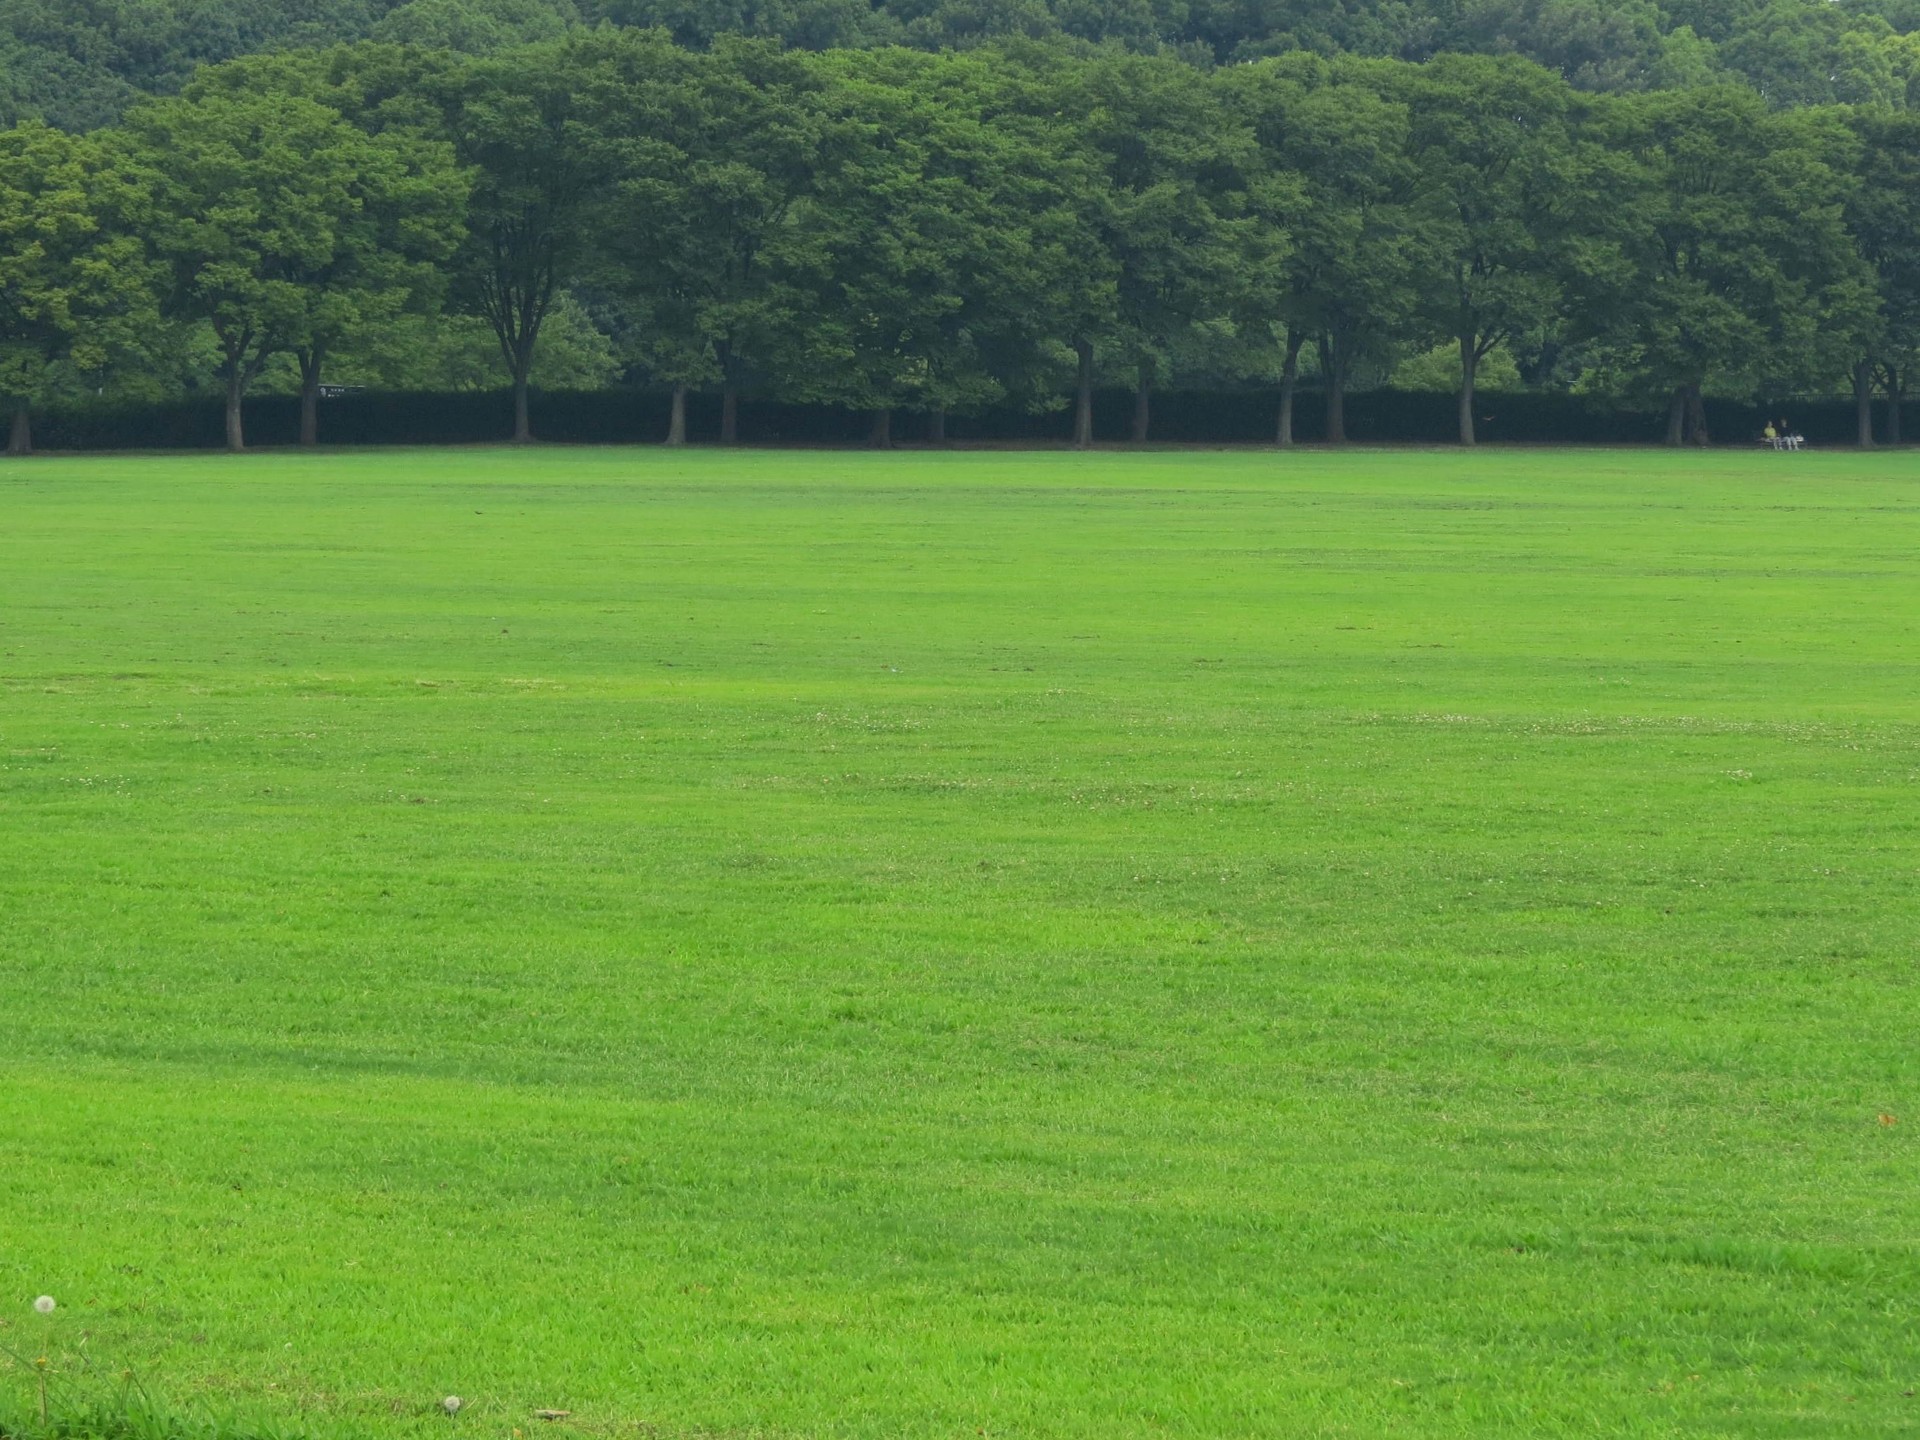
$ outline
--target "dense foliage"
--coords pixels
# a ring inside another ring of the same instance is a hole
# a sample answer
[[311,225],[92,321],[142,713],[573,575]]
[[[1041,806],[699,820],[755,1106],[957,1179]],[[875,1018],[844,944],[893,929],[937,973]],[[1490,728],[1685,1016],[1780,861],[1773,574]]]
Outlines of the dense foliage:
[[[734,439],[743,391],[870,412],[881,444],[899,411],[919,412],[937,438],[949,412],[1073,405],[1086,442],[1095,386],[1123,379],[1135,390],[1133,436],[1150,435],[1152,394],[1169,383],[1273,387],[1285,446],[1301,382],[1323,391],[1326,435],[1344,439],[1346,394],[1387,382],[1457,388],[1460,440],[1473,442],[1478,385],[1573,390],[1667,408],[1672,442],[1708,440],[1708,399],[1854,391],[1867,444],[1875,393],[1888,396],[1892,439],[1920,336],[1920,114],[1891,81],[1840,104],[1780,82],[1644,87],[1510,55],[1445,53],[1422,62],[1300,49],[1219,66],[1179,51],[1201,12],[1148,29],[1169,45],[1101,46],[1020,37],[943,51],[891,44],[811,50],[682,22],[643,29],[503,5],[424,12],[416,0],[366,23],[405,40],[284,49],[199,69],[175,94],[139,99],[114,123],[79,135],[27,120],[0,137],[0,382],[25,449],[34,407],[79,391],[160,396],[216,384],[227,396],[229,443],[242,444],[242,397],[254,386],[301,392],[309,442],[324,380],[423,389],[512,384],[518,436],[530,434],[529,388],[625,379],[673,391],[669,439],[684,440],[689,392],[718,392],[722,439]],[[1318,44],[1407,52],[1411,10],[1322,8]],[[1679,4],[1647,15],[1649,34],[1736,49],[1761,11]],[[1894,76],[1909,43],[1882,19],[1828,5],[1822,25]],[[1254,53],[1222,33],[1201,57]],[[1779,0],[1767,12],[1783,26],[1804,7]],[[264,12],[248,35],[292,33]],[[1465,9],[1429,40],[1459,40]],[[1692,78],[1718,73],[1703,48]]]
[[1242,61],[1298,50],[1419,61],[1444,52],[1523,56],[1555,71],[1582,90],[1632,91],[1725,81],[1745,82],[1777,104],[1901,102],[1912,96],[1920,69],[1919,0],[981,0],[403,0],[0,0],[0,124],[33,117],[72,129],[113,121],[139,94],[177,92],[198,66],[258,51],[374,39],[485,54],[596,24],[666,28],[680,43],[704,47],[726,33],[760,36],[802,49],[899,45],[928,49],[966,47],[1010,36],[1177,54],[1199,63]]

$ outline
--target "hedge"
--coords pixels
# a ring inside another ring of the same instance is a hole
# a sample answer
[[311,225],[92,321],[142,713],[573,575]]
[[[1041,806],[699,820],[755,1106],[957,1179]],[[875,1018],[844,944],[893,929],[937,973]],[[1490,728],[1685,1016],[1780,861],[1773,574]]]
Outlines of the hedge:
[[[320,439],[338,445],[425,445],[493,442],[508,439],[512,406],[506,393],[358,392],[320,402]],[[35,418],[35,447],[48,450],[215,449],[224,444],[222,401],[207,397],[144,405],[82,404],[56,409]],[[1476,408],[1478,438],[1492,442],[1618,444],[1654,444],[1665,439],[1665,413],[1610,407],[1577,395],[1518,393],[1482,395]],[[534,431],[541,440],[580,443],[656,443],[665,435],[670,398],[663,391],[536,392],[531,402]],[[1152,440],[1191,443],[1272,443],[1278,404],[1272,391],[1168,391],[1152,396]],[[1453,395],[1382,390],[1347,397],[1347,436],[1358,443],[1448,443],[1456,437],[1457,405]],[[748,397],[740,404],[739,437],[746,444],[861,445],[867,440],[871,416],[824,405],[791,404]],[[1768,416],[1785,416],[1814,445],[1852,444],[1856,430],[1851,401],[1823,399],[1762,405],[1708,400],[1711,433],[1724,445],[1757,441]],[[1071,437],[1071,414],[1063,409],[1035,415],[1008,409],[948,417],[947,437],[959,442],[1066,443]],[[289,446],[297,440],[298,400],[277,394],[248,400],[244,417],[250,446]],[[1135,400],[1128,389],[1103,389],[1094,395],[1095,436],[1101,442],[1127,439]],[[689,438],[696,442],[717,439],[720,406],[716,394],[689,396]],[[1324,433],[1324,396],[1303,391],[1296,400],[1296,437],[1309,444]],[[897,444],[918,444],[925,436],[926,416],[899,411],[892,427]],[[1884,406],[1875,405],[1876,426],[1884,423]]]

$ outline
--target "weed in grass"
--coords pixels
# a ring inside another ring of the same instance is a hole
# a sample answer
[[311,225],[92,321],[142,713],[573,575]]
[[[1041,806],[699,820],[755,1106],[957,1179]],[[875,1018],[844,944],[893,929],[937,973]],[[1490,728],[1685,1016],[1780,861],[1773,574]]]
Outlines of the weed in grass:
[[[92,1336],[83,1332],[72,1345],[63,1347],[50,1331],[38,1337],[40,1352],[29,1358],[0,1344],[0,1364],[33,1375],[33,1404],[25,1416],[0,1396],[0,1440],[304,1440],[300,1433],[270,1419],[261,1425],[242,1421],[236,1415],[214,1420],[158,1405],[130,1369],[108,1376],[95,1362],[89,1346]],[[32,1304],[37,1315],[50,1318],[58,1307],[51,1296],[41,1295]]]

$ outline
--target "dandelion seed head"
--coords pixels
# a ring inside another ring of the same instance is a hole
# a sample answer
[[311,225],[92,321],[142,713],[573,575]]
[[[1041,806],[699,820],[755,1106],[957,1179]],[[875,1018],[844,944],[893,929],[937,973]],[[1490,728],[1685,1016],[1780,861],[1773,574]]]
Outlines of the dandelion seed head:
[[448,1395],[441,1401],[441,1408],[449,1415],[454,1415],[462,1408],[463,1402],[458,1395]]
[[36,1298],[33,1304],[36,1311],[41,1314],[50,1314],[56,1309],[56,1303],[52,1296],[43,1295]]

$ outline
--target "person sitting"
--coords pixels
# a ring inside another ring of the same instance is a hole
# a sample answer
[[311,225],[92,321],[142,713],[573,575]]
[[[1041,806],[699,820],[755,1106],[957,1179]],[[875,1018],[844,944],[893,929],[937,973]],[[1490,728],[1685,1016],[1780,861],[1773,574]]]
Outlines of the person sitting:
[[1766,423],[1763,432],[1763,439],[1776,450],[1781,449],[1781,443],[1779,433],[1771,420]]

